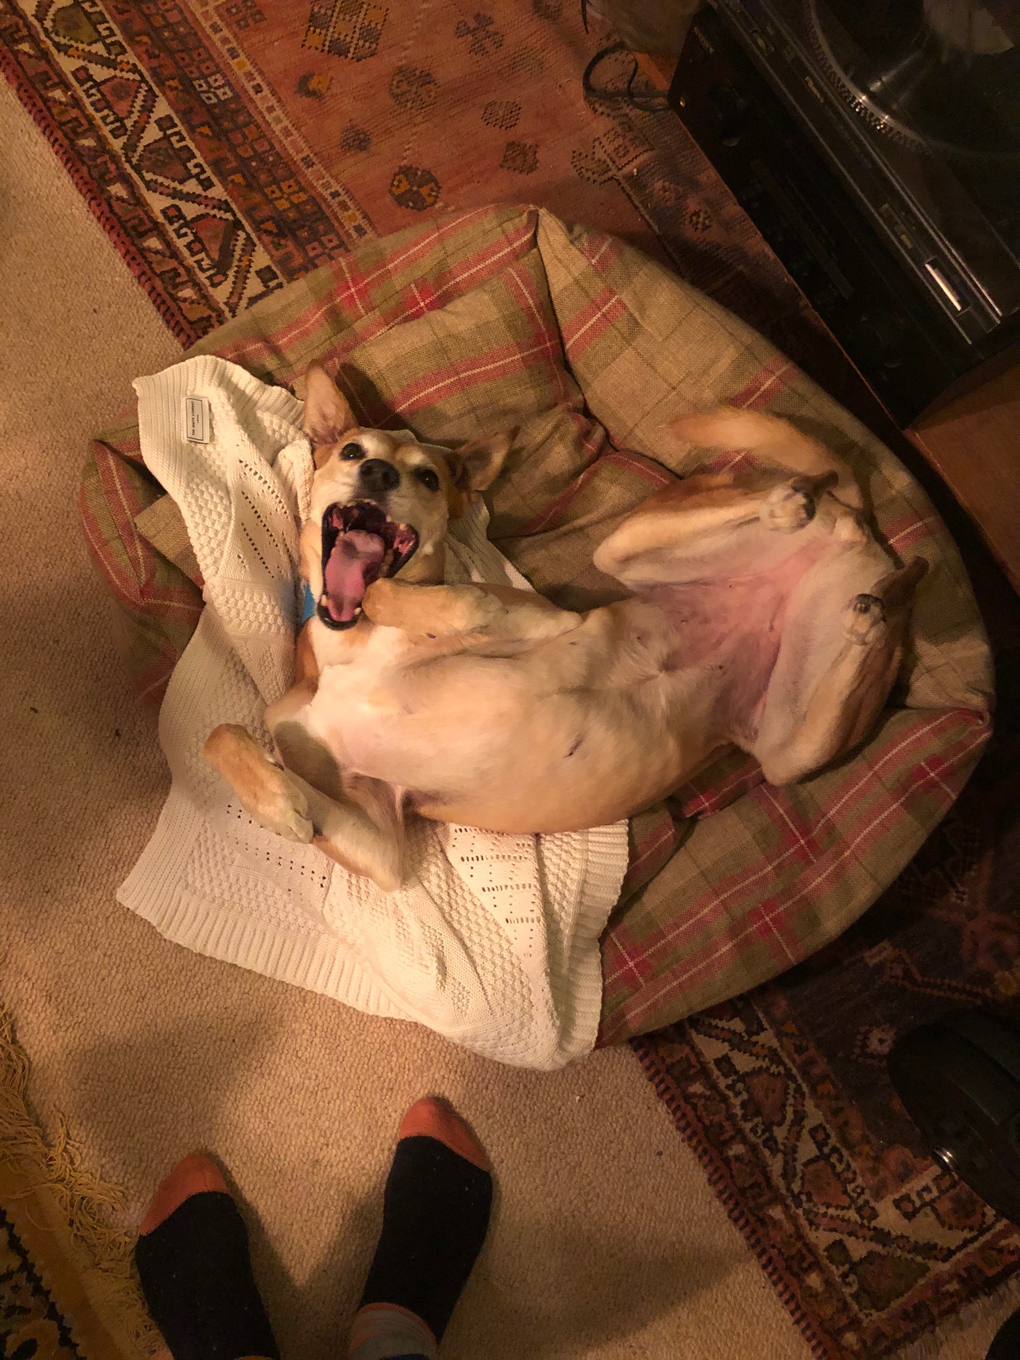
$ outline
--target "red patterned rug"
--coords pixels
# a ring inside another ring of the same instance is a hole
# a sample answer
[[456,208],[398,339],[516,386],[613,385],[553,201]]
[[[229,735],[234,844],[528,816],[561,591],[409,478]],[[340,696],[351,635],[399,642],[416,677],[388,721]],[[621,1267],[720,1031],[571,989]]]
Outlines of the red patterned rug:
[[801,966],[742,998],[633,1043],[643,1065],[686,1140],[695,1148],[716,1191],[820,1360],[865,1360],[937,1354],[940,1329],[990,1309],[998,1319],[1020,1300],[1013,1277],[1020,1262],[1020,1228],[1004,1220],[926,1155],[925,1145],[891,1089],[885,1058],[897,1035],[953,1010],[981,1005],[1020,1023],[1020,603],[975,544],[967,554],[998,659],[999,715],[995,739],[956,806],[906,871],[852,930]]
[[[884,434],[873,405],[794,285],[671,113],[636,110],[620,99],[584,99],[580,75],[602,38],[586,34],[572,0],[451,0],[402,6],[358,0],[0,0],[0,65],[173,333],[188,344],[266,295],[372,235],[389,233],[433,213],[503,201],[533,201],[644,246],[761,331]],[[849,936],[775,984],[636,1045],[650,1076],[818,1357],[874,1360],[903,1355],[998,1289],[1020,1260],[1020,1235],[930,1162],[888,1086],[883,1060],[895,1034],[954,1006],[982,1002],[1020,1014],[1020,945],[1014,884],[1020,847],[1020,729],[1009,721],[1020,699],[1020,607],[975,545],[983,599],[999,622],[1002,707],[998,738],[958,806],[908,871]],[[621,87],[630,65],[623,57],[600,67],[599,82]]]
[[[75,182],[174,332],[188,344],[263,296],[372,235],[389,233],[433,213],[506,201],[538,202],[566,218],[608,230],[673,261],[679,270],[795,354],[813,355],[822,332],[799,293],[670,112],[656,115],[631,109],[622,101],[585,101],[580,75],[602,38],[585,32],[574,0],[485,0],[453,0],[407,5],[337,0],[0,0],[0,63]],[[619,78],[611,60],[598,73],[600,84]]]

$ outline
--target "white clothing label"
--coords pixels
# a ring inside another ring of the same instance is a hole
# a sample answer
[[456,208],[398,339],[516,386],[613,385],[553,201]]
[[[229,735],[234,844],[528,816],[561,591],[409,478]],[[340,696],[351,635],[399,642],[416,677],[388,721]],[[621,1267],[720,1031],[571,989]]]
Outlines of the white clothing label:
[[184,401],[184,436],[190,443],[205,444],[210,443],[210,404],[205,396],[187,395]]

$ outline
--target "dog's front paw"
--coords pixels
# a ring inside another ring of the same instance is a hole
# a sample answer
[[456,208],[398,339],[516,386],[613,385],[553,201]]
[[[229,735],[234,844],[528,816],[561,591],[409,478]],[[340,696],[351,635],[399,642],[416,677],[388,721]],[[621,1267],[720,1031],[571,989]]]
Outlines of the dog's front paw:
[[379,626],[400,628],[405,626],[405,620],[416,592],[421,587],[387,578],[381,578],[371,583],[366,590],[362,602],[363,613],[371,622]]
[[768,495],[760,510],[760,520],[770,531],[788,533],[803,529],[814,518],[816,510],[815,502],[810,490],[800,482],[792,482],[775,487]]
[[861,593],[852,598],[847,608],[844,621],[846,635],[851,641],[863,646],[869,645],[886,630],[886,616],[883,602],[878,596],[868,593]]
[[477,585],[467,585],[451,589],[441,608],[441,624],[443,631],[449,634],[470,633],[488,630],[502,622],[508,614],[508,608],[499,598]]
[[382,578],[368,587],[363,602],[364,612],[373,623],[435,638],[482,630],[504,618],[508,610],[497,598],[476,585],[417,585]]

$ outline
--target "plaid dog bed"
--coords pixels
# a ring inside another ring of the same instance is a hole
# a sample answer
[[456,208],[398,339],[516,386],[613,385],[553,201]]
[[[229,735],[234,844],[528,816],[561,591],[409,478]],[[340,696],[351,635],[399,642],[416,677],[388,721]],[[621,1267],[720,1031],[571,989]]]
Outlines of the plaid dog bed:
[[[269,382],[297,386],[311,359],[327,362],[365,425],[408,425],[424,438],[455,441],[516,426],[514,453],[491,496],[492,539],[537,588],[565,607],[586,608],[621,596],[620,586],[594,569],[591,552],[626,513],[657,489],[705,463],[704,453],[675,441],[662,426],[679,411],[726,402],[793,418],[853,464],[885,541],[900,557],[924,556],[933,568],[919,589],[906,673],[875,735],[854,758],[787,790],[765,786],[755,762],[738,753],[724,757],[662,804],[632,819],[630,866],[619,906],[603,939],[604,1000],[600,1043],[613,1043],[663,1025],[754,986],[808,956],[851,924],[908,862],[960,792],[990,733],[991,668],[981,621],[958,553],[924,494],[884,446],[757,334],[654,262],[612,237],[562,223],[545,211],[505,207],[459,214],[373,242],[274,294],[188,351],[220,354]],[[82,479],[81,514],[87,545],[119,608],[123,650],[139,694],[157,703],[202,609],[201,581],[185,543],[175,553],[163,493],[141,463],[133,412],[95,442]],[[731,452],[713,463],[731,467],[740,455]]]

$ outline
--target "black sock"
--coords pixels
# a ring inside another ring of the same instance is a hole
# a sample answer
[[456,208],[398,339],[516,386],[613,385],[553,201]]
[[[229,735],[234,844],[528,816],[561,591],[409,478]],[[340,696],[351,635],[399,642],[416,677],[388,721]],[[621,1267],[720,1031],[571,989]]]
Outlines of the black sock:
[[237,1360],[241,1357],[256,1356],[278,1360],[278,1349],[252,1273],[246,1228],[232,1196],[215,1190],[191,1194],[160,1225],[138,1239],[134,1253],[146,1302],[174,1360]]
[[1020,1355],[1020,1310],[1016,1310],[1001,1326],[996,1335],[986,1356],[986,1360],[1015,1360],[1016,1356]]
[[440,1340],[486,1237],[492,1199],[492,1175],[470,1162],[435,1137],[418,1135],[399,1140],[385,1189],[383,1227],[360,1305],[389,1304],[404,1308],[420,1317]]

